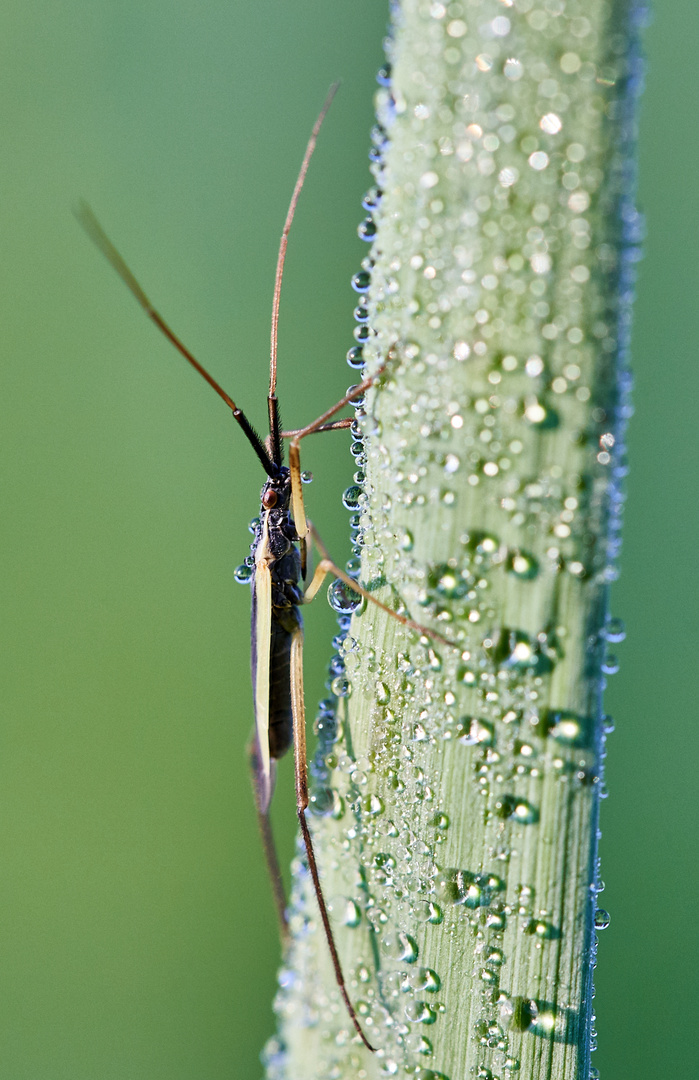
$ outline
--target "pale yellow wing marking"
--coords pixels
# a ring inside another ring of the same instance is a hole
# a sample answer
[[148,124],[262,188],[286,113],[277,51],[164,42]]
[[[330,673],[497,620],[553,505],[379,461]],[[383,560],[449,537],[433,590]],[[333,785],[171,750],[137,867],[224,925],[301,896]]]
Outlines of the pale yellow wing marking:
[[271,763],[269,749],[269,698],[271,627],[272,606],[271,573],[269,567],[265,562],[257,566],[255,573],[255,584],[257,609],[256,624],[256,685],[254,689],[255,697],[255,720],[260,762],[261,812],[266,813],[271,799],[272,791]]

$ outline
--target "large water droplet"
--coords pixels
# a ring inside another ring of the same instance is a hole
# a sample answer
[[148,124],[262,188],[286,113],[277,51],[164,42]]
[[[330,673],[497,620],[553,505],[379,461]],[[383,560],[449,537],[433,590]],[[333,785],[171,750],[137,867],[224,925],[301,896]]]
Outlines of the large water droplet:
[[234,577],[235,581],[241,584],[249,584],[254,574],[254,567],[247,565],[244,563],[235,568]]
[[419,1023],[429,1025],[434,1024],[437,1019],[437,1011],[427,1003],[423,1001],[415,1001],[407,1004],[405,1008],[405,1014],[408,1020],[412,1023]]
[[595,911],[594,920],[594,925],[597,930],[602,930],[607,928],[610,923],[610,915],[605,909],[599,908]]
[[346,509],[351,510],[356,510],[359,506],[363,492],[361,487],[357,485],[351,485],[343,492],[342,501]]

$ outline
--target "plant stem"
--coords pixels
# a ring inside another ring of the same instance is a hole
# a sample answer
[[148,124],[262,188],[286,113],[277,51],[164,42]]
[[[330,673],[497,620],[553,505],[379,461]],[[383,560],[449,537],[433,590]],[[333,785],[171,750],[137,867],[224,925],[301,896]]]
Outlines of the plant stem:
[[268,1077],[301,1080],[359,1077],[589,1079],[598,817],[604,721],[600,701],[605,674],[615,667],[606,649],[623,632],[607,613],[607,595],[617,554],[630,292],[638,229],[629,182],[638,71],[634,10],[628,0],[463,0],[455,4],[406,0],[394,13],[391,85],[379,92],[376,175],[380,192],[368,298],[371,335],[364,349],[370,370],[390,358],[365,407],[365,481],[359,504],[362,581],[382,599],[448,640],[420,639],[369,603],[356,612],[341,651],[345,667],[333,683],[339,707],[321,712],[313,830],[321,873],[348,985],[376,1055],[358,1045],[339,997],[303,865],[297,868],[291,923],[294,936],[278,1001],[280,1036],[268,1049]]

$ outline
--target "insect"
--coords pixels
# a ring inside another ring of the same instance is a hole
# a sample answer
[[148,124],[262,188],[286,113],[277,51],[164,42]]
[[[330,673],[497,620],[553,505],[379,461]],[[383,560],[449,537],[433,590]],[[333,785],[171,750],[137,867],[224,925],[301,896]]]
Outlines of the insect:
[[[328,574],[332,574],[348,588],[379,607],[411,629],[442,641],[441,636],[386,606],[333,563],[305,511],[300,463],[300,440],[313,433],[350,427],[350,419],[333,420],[334,416],[376,382],[385,371],[386,364],[349,391],[339,402],[306,427],[285,433],[281,430],[276,389],[277,361],[277,333],[282,279],[289,231],[320,128],[337,89],[337,83],[331,89],[310,135],[285,222],[279,248],[273,298],[268,406],[269,434],[264,442],[254,430],[242,410],[193,355],[157,311],[87,205],[82,203],[76,214],[80,222],[157,327],[228,406],[260,462],[267,478],[261,492],[261,510],[254,537],[254,568],[252,572],[252,674],[255,726],[249,749],[259,823],[283,939],[287,938],[286,902],[269,816],[277,760],[293,745],[297,812],[322,923],[339,989],[357,1033],[370,1051],[374,1049],[364,1033],[348,993],[321,885],[312,839],[305,812],[309,804],[302,665],[303,655],[303,625],[299,607],[313,599]],[[307,569],[309,536],[313,538],[321,558],[309,585],[303,590]],[[283,463],[283,440],[289,439],[289,465]]]

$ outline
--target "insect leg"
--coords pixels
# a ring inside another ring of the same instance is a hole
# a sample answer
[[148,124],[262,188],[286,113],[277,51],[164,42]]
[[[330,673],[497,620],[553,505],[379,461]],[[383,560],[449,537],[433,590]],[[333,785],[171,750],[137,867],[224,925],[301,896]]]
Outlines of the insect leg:
[[335,414],[358,397],[376,381],[385,370],[387,363],[383,363],[374,374],[364,379],[333,406],[310,424],[303,428],[292,432],[283,432],[281,437],[290,437],[289,452],[289,465],[292,489],[292,511],[297,534],[301,539],[305,538],[309,531],[305,513],[301,484],[300,451],[300,440],[306,436],[321,430],[333,430],[340,427],[349,426],[350,421],[346,424],[342,421],[331,424],[326,424]]
[[327,551],[312,523],[308,521],[309,530],[321,555],[321,560],[317,566],[310,584],[304,592],[304,603],[310,603],[316,596],[326,576],[331,574],[343,582],[346,586],[369,602],[373,604],[405,626],[440,643],[453,648],[459,648],[457,643],[448,639],[436,631],[419,623],[393,610],[359,584],[331,560]]
[[252,776],[252,780],[260,832],[275,905],[279,922],[282,945],[286,945],[289,939],[288,922],[286,914],[286,897],[268,810],[263,810],[263,786],[256,733],[254,731],[247,748]]
[[307,773],[305,717],[305,705],[303,687],[303,629],[299,627],[293,632],[291,647],[291,689],[294,735],[294,753],[297,812],[308,861],[310,871],[337,983],[353,1024],[364,1045],[373,1052],[375,1048],[369,1042],[362,1029],[348,993],[321,886],[312,840],[305,813],[309,803]]

